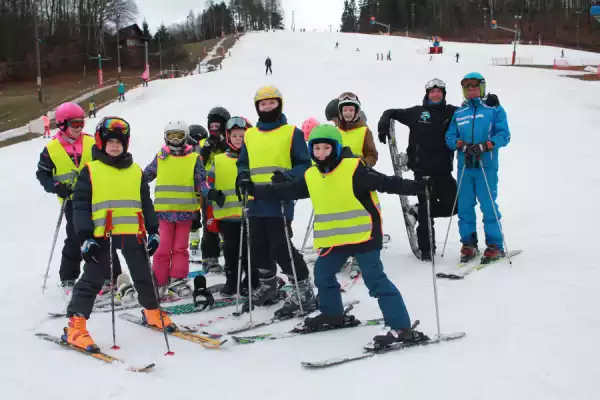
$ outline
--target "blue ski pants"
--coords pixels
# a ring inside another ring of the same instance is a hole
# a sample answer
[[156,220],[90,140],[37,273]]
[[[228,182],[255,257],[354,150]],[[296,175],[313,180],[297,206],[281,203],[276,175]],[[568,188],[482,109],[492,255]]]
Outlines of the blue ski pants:
[[499,249],[503,250],[503,245],[501,229],[494,213],[494,207],[499,219],[502,217],[496,203],[498,184],[498,171],[494,169],[485,168],[485,176],[489,185],[489,192],[487,187],[483,172],[481,168],[466,168],[459,170],[458,181],[460,185],[458,196],[458,207],[459,229],[462,244],[476,245],[476,239],[477,235],[476,226],[476,216],[475,207],[479,201],[480,207],[483,214],[483,219],[486,245],[496,245]]
[[344,313],[340,286],[335,276],[350,256],[354,255],[361,271],[363,279],[371,297],[377,298],[379,306],[385,320],[386,325],[395,330],[404,329],[411,327],[410,318],[400,292],[383,271],[383,265],[380,258],[380,250],[352,254],[341,248],[336,248],[317,259],[314,270],[315,283],[319,293],[319,308],[321,313],[325,315],[340,315]]

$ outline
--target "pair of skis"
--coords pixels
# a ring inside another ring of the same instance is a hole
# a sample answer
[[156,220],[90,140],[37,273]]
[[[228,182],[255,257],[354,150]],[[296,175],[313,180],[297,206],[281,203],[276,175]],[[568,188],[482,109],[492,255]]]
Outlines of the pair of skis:
[[522,250],[513,250],[503,257],[490,262],[482,262],[478,259],[473,259],[468,262],[464,263],[459,263],[458,267],[455,270],[446,272],[440,272],[436,273],[436,277],[439,278],[453,280],[462,280],[475,271],[479,271],[489,266],[497,263],[509,258],[515,257],[523,252]]
[[[149,372],[155,367],[155,363],[151,363],[141,367],[135,367],[128,365],[126,361],[122,359],[103,352],[89,352],[79,347],[70,344],[59,337],[45,333],[37,333],[34,335],[46,341],[54,343],[66,349],[72,350],[91,357],[109,364],[119,364],[125,366],[128,371],[135,372]],[[199,344],[208,349],[219,349],[227,340],[222,340],[208,337],[201,334],[197,333],[197,329],[183,325],[178,325],[178,330],[171,332],[167,332],[168,334],[193,343]],[[148,325],[143,322],[142,318],[129,313],[125,313],[118,316],[124,320],[144,327],[162,333],[163,329]]]

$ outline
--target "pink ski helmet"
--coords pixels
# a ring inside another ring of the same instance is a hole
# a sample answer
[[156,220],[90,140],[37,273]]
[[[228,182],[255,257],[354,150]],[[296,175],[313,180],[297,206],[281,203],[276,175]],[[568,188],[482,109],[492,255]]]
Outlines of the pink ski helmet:
[[317,127],[319,125],[319,121],[312,117],[311,117],[306,120],[303,123],[301,128],[304,134],[305,141],[308,141],[308,139],[313,128]]
[[83,109],[77,104],[72,102],[65,102],[56,109],[55,116],[56,121],[57,125],[62,131],[66,131],[66,122],[75,119],[85,119],[85,113]]

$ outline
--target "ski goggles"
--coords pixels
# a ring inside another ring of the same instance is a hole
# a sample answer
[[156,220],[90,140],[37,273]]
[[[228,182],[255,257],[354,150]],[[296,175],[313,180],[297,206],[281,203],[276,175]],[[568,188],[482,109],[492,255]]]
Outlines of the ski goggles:
[[85,121],[81,119],[73,119],[75,120],[70,120],[67,122],[67,126],[71,128],[77,129],[82,128],[85,126]]
[[101,126],[105,132],[110,132],[115,133],[119,132],[125,136],[129,136],[130,132],[130,126],[128,122],[121,118],[115,117],[106,117],[101,124]]
[[483,82],[479,79],[473,78],[467,78],[469,79],[464,79],[461,81],[461,85],[463,88],[474,87],[479,87],[482,83]]
[[356,94],[349,92],[345,92],[340,95],[338,99],[340,101],[358,101],[358,98]]
[[182,141],[184,140],[186,136],[186,132],[181,130],[171,130],[173,131],[168,131],[165,133],[165,137],[170,141]]
[[427,91],[428,91],[435,88],[444,89],[446,88],[446,86],[445,82],[440,79],[436,78],[434,78],[426,83],[425,87]]
[[226,128],[227,131],[230,131],[235,128],[247,129],[251,127],[252,127],[248,121],[245,118],[241,117],[232,117],[227,121]]

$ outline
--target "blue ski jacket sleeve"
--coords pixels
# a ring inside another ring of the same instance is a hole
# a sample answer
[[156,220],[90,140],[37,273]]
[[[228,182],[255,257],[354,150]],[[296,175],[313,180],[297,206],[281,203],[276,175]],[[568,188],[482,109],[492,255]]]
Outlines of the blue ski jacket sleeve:
[[[303,179],[305,171],[310,167],[311,161],[303,133],[300,129],[295,128],[292,140],[292,145],[290,151],[292,169],[284,174],[288,181],[293,182]],[[274,200],[250,200],[248,210],[248,216],[253,217],[281,217],[281,202]],[[238,174],[245,172],[249,174],[249,160],[247,151],[245,145],[243,145],[237,162]],[[258,122],[257,128],[262,131],[268,131],[276,129],[288,123],[284,114],[280,119],[275,122],[271,123]],[[290,201],[284,202],[285,215],[288,220],[292,220],[294,213],[294,203]]]
[[[446,142],[448,147],[453,150],[457,149],[457,141],[460,140],[468,144],[477,144],[489,141],[493,142],[494,146],[492,151],[484,153],[481,158],[484,167],[494,169],[498,169],[499,164],[498,153],[498,149],[507,145],[510,141],[511,137],[508,125],[506,113],[502,106],[492,107],[488,106],[478,98],[465,102],[462,107],[457,110],[454,115],[446,133]],[[459,151],[458,156],[458,168],[461,169],[465,166],[465,154]]]

